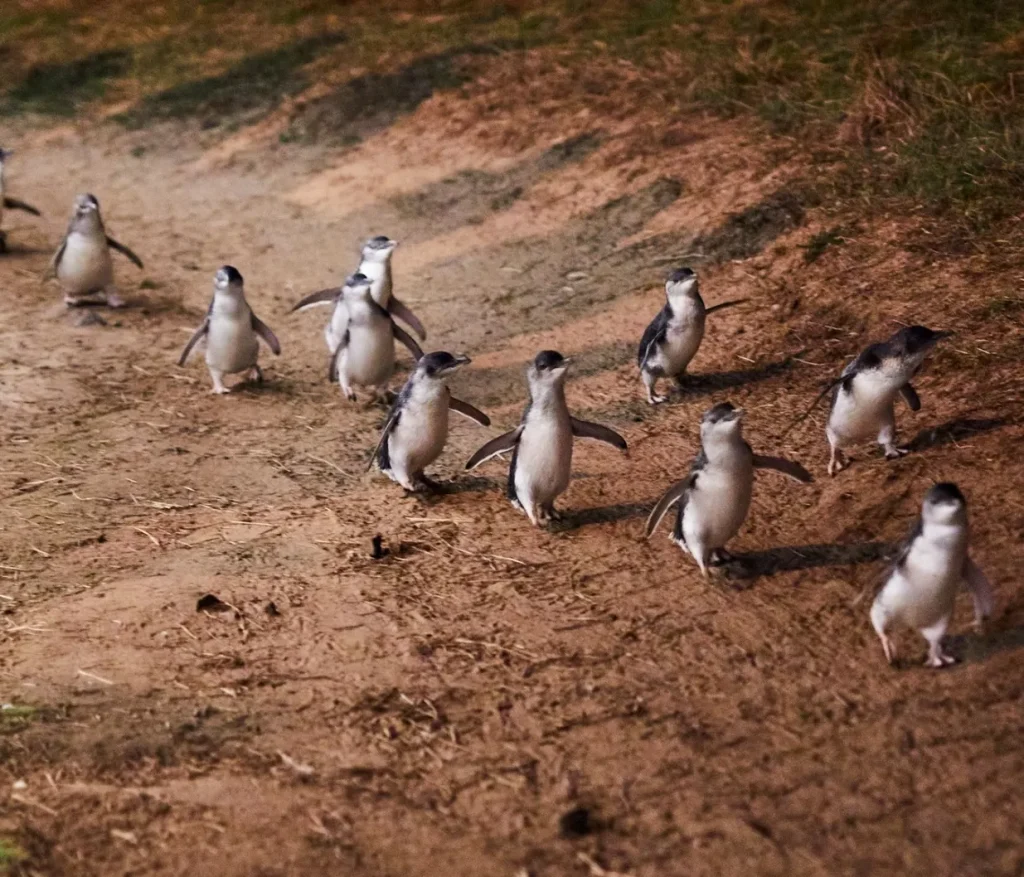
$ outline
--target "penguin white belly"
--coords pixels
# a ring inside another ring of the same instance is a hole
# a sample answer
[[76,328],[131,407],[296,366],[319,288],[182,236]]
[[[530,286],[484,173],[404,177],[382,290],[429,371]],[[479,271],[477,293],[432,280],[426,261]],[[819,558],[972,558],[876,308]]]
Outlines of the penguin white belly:
[[675,376],[683,373],[695,355],[701,344],[704,332],[704,327],[691,323],[674,331],[671,327],[666,334],[665,342],[660,347],[658,360],[656,364],[667,376]]
[[918,629],[926,628],[949,616],[953,610],[956,596],[961,583],[963,566],[966,560],[966,535],[962,530],[952,530],[945,538],[917,542],[901,567],[894,572],[878,599],[891,615],[899,618],[908,626]]
[[853,442],[875,438],[884,425],[891,419],[895,398],[890,381],[880,381],[869,375],[857,375],[850,392],[840,389],[829,419],[829,427],[840,438],[848,442]]
[[447,439],[449,427],[448,400],[437,395],[421,402],[414,399],[407,403],[399,421],[389,440],[389,453],[393,468],[400,468],[408,474],[418,473],[431,464],[441,455]]
[[63,253],[57,268],[57,278],[67,293],[83,295],[104,290],[113,284],[113,268],[109,250],[103,236],[89,236],[73,231],[67,237]]
[[386,309],[391,295],[391,284],[387,282],[388,278],[388,267],[385,263],[365,261],[360,264],[359,272],[365,275],[371,282],[371,296],[376,303]]
[[349,315],[347,307],[343,301],[339,300],[335,305],[331,318],[325,328],[325,339],[329,351],[333,353],[343,338],[348,327]]
[[516,494],[522,504],[532,503],[539,504],[549,503],[566,490],[570,482],[573,444],[572,428],[567,418],[563,421],[555,418],[539,418],[526,424],[518,446],[515,479]]
[[690,495],[683,516],[683,534],[688,545],[711,550],[724,547],[740,530],[748,514],[752,493],[752,470],[745,473],[738,470],[724,470],[717,468],[702,471],[698,476],[697,488]]
[[339,370],[343,371],[349,383],[367,387],[375,387],[385,384],[390,378],[394,370],[395,354],[394,338],[389,324],[372,327],[349,325],[349,343],[343,352]]
[[211,318],[207,339],[206,362],[210,368],[230,374],[244,371],[256,365],[258,356],[258,341],[251,325],[251,319],[247,315],[244,319],[240,317],[229,318],[225,317]]

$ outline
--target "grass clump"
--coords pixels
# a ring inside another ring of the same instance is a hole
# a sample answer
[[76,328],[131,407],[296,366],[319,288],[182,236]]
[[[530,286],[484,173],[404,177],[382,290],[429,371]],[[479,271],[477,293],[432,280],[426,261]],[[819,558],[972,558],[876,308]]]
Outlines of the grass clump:
[[25,861],[28,857],[27,853],[11,840],[6,838],[0,838],[0,874],[8,873],[13,866]]

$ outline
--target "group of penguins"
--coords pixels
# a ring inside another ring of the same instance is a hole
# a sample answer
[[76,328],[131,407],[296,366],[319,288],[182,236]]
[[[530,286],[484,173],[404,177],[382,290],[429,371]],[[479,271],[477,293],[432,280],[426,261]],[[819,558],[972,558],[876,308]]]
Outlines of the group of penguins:
[[[409,349],[417,364],[392,405],[370,463],[410,492],[438,488],[424,470],[440,457],[448,437],[449,409],[487,427],[491,420],[476,407],[451,395],[446,381],[471,360],[442,350],[425,354],[413,336],[395,322],[402,320],[422,341],[427,336],[419,319],[393,293],[391,260],[398,242],[381,235],[364,243],[358,268],[342,285],[312,293],[297,303],[292,311],[323,305],[334,307],[324,335],[330,355],[329,377],[353,401],[358,387],[385,401],[395,366],[395,341]],[[991,584],[969,556],[966,499],[955,484],[941,482],[927,491],[920,515],[871,607],[870,618],[890,664],[897,658],[890,630],[897,622],[918,630],[928,642],[927,666],[942,667],[954,661],[941,645],[962,584],[972,593],[976,625],[992,614]],[[705,412],[700,427],[701,447],[686,477],[670,486],[658,501],[645,524],[648,539],[671,508],[676,509],[672,540],[695,560],[705,578],[710,567],[730,559],[724,546],[738,533],[749,512],[755,469],[772,469],[804,484],[814,480],[800,463],[755,453],[742,436],[743,411],[724,401]],[[557,351],[540,351],[527,370],[529,401],[517,427],[485,443],[466,463],[467,471],[500,454],[511,452],[507,489],[508,499],[538,526],[559,518],[554,502],[569,486],[574,438],[592,438],[626,451],[626,440],[610,428],[573,417],[567,407],[564,384],[571,362]],[[846,467],[845,448],[874,437],[890,460],[908,452],[896,444],[894,405],[898,396],[915,412],[921,402],[910,381],[935,345],[950,334],[912,325],[863,350],[819,396],[804,417],[830,392],[832,401],[825,432],[830,446],[829,476]],[[212,300],[203,321],[186,344],[177,364],[183,367],[197,344],[205,339],[205,357],[215,394],[230,393],[223,380],[230,374],[262,381],[258,360],[259,338],[277,355],[281,347],[273,331],[255,315],[245,297],[243,278],[234,267],[224,266],[215,273]],[[667,278],[665,305],[642,335],[637,361],[648,402],[654,406],[668,399],[656,392],[659,379],[673,379],[685,386],[686,371],[703,341],[707,314],[744,302],[735,300],[706,309],[694,270],[680,267]],[[48,271],[62,287],[67,305],[124,303],[114,293],[111,250],[117,250],[141,268],[143,263],[131,250],[106,234],[97,198],[88,194],[77,197],[68,229]],[[3,169],[10,152],[0,149],[0,205],[40,215],[33,207],[3,193]],[[0,230],[0,252],[6,247]]]

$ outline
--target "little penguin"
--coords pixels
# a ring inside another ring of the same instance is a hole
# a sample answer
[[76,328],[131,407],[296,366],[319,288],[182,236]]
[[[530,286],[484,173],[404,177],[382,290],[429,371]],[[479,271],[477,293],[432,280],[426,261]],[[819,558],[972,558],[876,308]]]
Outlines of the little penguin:
[[106,234],[97,198],[89,193],[77,196],[67,231],[60,246],[51,261],[47,275],[56,277],[64,291],[64,302],[70,306],[95,303],[105,303],[112,307],[122,306],[124,302],[113,292],[107,291],[113,286],[113,268],[110,252],[111,248],[123,254],[139,268],[143,268],[143,263],[133,251]]
[[415,340],[394,322],[390,314],[374,300],[371,294],[371,282],[364,274],[356,273],[348,278],[343,289],[343,301],[347,316],[345,330],[333,351],[330,359],[329,376],[331,382],[338,381],[347,399],[354,401],[357,397],[353,386],[372,387],[376,398],[384,399],[387,393],[387,384],[393,374],[395,365],[395,339],[407,347],[417,362],[422,358],[423,352]]
[[204,320],[187,343],[178,361],[178,366],[184,366],[195,345],[205,336],[207,341],[206,362],[212,381],[214,394],[225,394],[232,391],[222,383],[225,375],[247,372],[250,379],[262,381],[263,375],[258,363],[258,338],[262,338],[275,355],[280,355],[281,350],[279,342],[273,331],[254,314],[245,298],[243,277],[234,266],[223,266],[215,275],[213,297]]
[[910,381],[919,369],[925,357],[940,340],[951,336],[953,332],[935,331],[919,324],[899,329],[887,341],[870,345],[845,367],[840,376],[828,384],[807,410],[786,429],[784,435],[810,414],[824,396],[831,392],[831,406],[826,428],[826,435],[830,446],[829,475],[833,476],[848,465],[842,448],[873,437],[882,446],[887,459],[895,459],[908,453],[907,449],[896,446],[894,405],[898,394],[914,412],[921,408],[920,398]]
[[699,291],[697,276],[690,267],[682,267],[673,272],[666,282],[666,304],[645,330],[639,346],[637,359],[649,404],[654,405],[667,401],[667,396],[655,393],[658,378],[671,377],[681,383],[688,366],[700,347],[704,336],[706,316],[719,310],[745,303],[747,299],[728,301],[706,309]]
[[942,640],[953,614],[956,597],[963,583],[971,593],[977,626],[991,615],[993,604],[992,590],[989,581],[967,552],[969,539],[966,498],[954,483],[941,483],[932,487],[924,498],[921,515],[914,525],[870,611],[871,624],[881,641],[886,659],[891,664],[896,660],[896,646],[887,633],[894,622],[917,630],[928,641],[929,649],[925,666],[941,669],[955,660],[942,649]]
[[[426,337],[425,330],[417,317],[399,300],[392,293],[391,256],[399,243],[384,236],[376,236],[363,245],[361,261],[356,273],[365,275],[371,282],[371,295],[376,302],[393,316],[409,325],[423,341]],[[293,312],[321,305],[333,304],[334,308],[331,319],[325,328],[325,338],[329,351],[333,353],[346,330],[348,319],[341,287],[331,287],[307,295],[292,308]]]
[[486,443],[467,461],[465,469],[471,470],[483,462],[505,451],[512,451],[507,490],[508,497],[514,506],[524,511],[536,527],[561,517],[554,507],[554,500],[567,489],[570,479],[574,437],[592,438],[626,451],[626,441],[616,432],[605,426],[571,417],[566,402],[564,385],[570,361],[556,351],[546,350],[539,353],[527,372],[530,398],[518,427]]
[[0,253],[5,253],[7,249],[6,242],[6,234],[2,231],[3,209],[14,210],[22,210],[38,217],[42,214],[34,207],[22,201],[6,195],[4,174],[6,163],[14,151],[0,147]]
[[490,419],[471,404],[454,397],[447,386],[448,377],[472,361],[467,356],[437,350],[422,357],[400,393],[391,410],[367,469],[376,461],[383,473],[409,491],[437,489],[438,485],[424,474],[424,470],[440,456],[448,436],[450,409],[484,426],[490,425]]
[[669,509],[678,503],[675,526],[671,538],[681,549],[693,556],[706,579],[709,564],[728,560],[724,547],[739,531],[749,511],[755,469],[772,469],[804,484],[814,481],[809,472],[798,463],[781,458],[755,454],[742,435],[743,411],[724,401],[715,405],[704,414],[701,425],[701,448],[686,478],[673,484],[657,502],[647,521],[645,535],[649,539]]

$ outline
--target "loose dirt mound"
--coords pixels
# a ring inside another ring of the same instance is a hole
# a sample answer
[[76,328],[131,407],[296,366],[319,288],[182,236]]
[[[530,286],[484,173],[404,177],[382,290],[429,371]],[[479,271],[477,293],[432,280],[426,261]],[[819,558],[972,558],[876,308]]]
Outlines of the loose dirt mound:
[[[800,199],[800,162],[777,167],[741,125],[685,119],[653,150],[651,117],[594,119],[572,102],[510,94],[508,60],[492,58],[490,72],[460,97],[417,92],[399,122],[346,150],[255,140],[226,158],[95,128],[27,136],[16,167],[17,192],[44,210],[45,223],[4,218],[14,252],[0,263],[5,292],[0,301],[0,700],[35,709],[0,712],[1,833],[28,854],[24,874],[414,875],[719,874],[1019,873],[1022,604],[1015,560],[1023,533],[1018,277],[978,256],[953,262],[904,247],[909,222],[872,220],[807,260],[803,247],[838,222]],[[436,475],[453,480],[449,494],[422,500],[363,470],[386,412],[345,402],[327,381],[320,315],[287,315],[295,300],[352,270],[356,242],[378,231],[397,236],[396,289],[428,326],[430,347],[470,353],[475,363],[454,389],[492,414],[493,430],[457,422]],[[951,647],[963,663],[943,674],[916,667],[922,644],[906,635],[900,669],[886,667],[866,614],[885,556],[906,530],[935,479],[959,481],[972,501],[974,555],[996,584],[1000,608],[985,635],[968,634],[962,604]],[[804,461],[819,480],[807,488],[759,475],[751,517],[733,546],[740,559],[708,583],[667,539],[640,540],[649,505],[695,454],[700,412],[726,397],[747,409],[751,444]],[[581,442],[563,525],[539,532],[505,502],[500,461],[466,478],[460,466],[478,444],[517,421],[524,399],[523,366],[543,346],[576,358],[569,405],[624,432],[630,455]],[[856,351],[906,321],[957,330],[917,380],[924,409],[897,417],[914,453],[890,464],[866,446],[850,470],[829,481],[820,412],[782,442],[785,426]],[[144,274],[121,262],[117,274],[134,307],[104,315],[108,325],[76,327],[39,279],[75,191],[99,195],[110,231],[146,259]],[[202,366],[172,364],[206,308],[213,271],[226,262],[243,271],[251,303],[284,343],[280,360],[265,355],[266,385],[212,398]],[[661,305],[663,276],[682,261],[697,265],[708,303],[747,296],[751,304],[713,316],[688,389],[656,411],[644,404],[632,357],[642,329]],[[497,134],[487,105],[516,112]],[[389,554],[370,557],[378,533]]]

